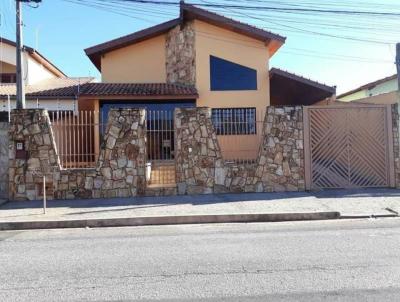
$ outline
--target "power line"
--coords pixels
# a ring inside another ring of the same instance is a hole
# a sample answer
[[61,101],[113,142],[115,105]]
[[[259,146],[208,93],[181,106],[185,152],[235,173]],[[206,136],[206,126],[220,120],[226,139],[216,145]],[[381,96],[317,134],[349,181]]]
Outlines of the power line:
[[[227,8],[249,10],[265,10],[278,11],[285,12],[283,11],[294,12],[301,12],[322,13],[350,15],[355,15],[378,16],[391,16],[400,17],[400,13],[386,12],[369,11],[351,10],[343,10],[323,9],[301,8],[276,7],[268,6],[247,6],[243,5],[223,4],[216,4],[210,3],[206,4],[198,3],[191,3],[192,5],[196,5],[208,7],[221,8]],[[118,0],[123,2],[144,3],[148,4],[169,5],[177,6],[181,3],[177,2],[173,2],[152,0]]]
[[[349,40],[357,42],[371,43],[378,44],[393,44],[397,41],[390,41],[360,37],[358,36],[355,37],[350,35],[341,35],[306,29],[297,27],[272,20],[268,18],[261,18],[252,14],[246,13],[242,11],[234,11],[230,8],[231,6],[223,4],[212,4],[209,2],[205,3],[198,3],[199,6],[208,6],[217,7],[217,9],[225,9],[244,16],[278,26],[283,28],[290,29],[287,31],[291,31],[313,35],[322,36],[338,39]],[[177,5],[180,3],[174,2],[166,2],[151,0],[112,0],[114,1],[106,0],[74,0],[80,3],[88,5],[94,1],[97,2],[101,2],[111,8],[115,8],[114,6],[116,2],[123,3],[128,3],[160,5],[161,4]],[[332,29],[338,28],[333,25]],[[352,29],[351,25],[347,29]],[[244,6],[235,6],[238,7],[246,7]],[[252,5],[251,8],[255,8]]]
[[[141,11],[147,14],[151,14],[165,18],[166,12],[155,9],[160,1],[138,0],[63,0],[65,1],[90,7],[94,7],[102,10],[127,16],[136,19],[142,19],[134,15],[134,12]],[[318,36],[324,36],[327,38],[336,38],[365,43],[370,43],[387,45],[391,45],[393,43],[388,41],[367,39],[348,36],[343,36],[327,33],[317,32],[295,27],[278,22],[272,21],[267,18],[261,18],[248,13],[234,11],[233,9],[227,8],[225,9],[240,15],[267,23],[270,23],[283,28],[290,28],[287,31],[309,35]],[[356,60],[361,62],[376,63],[392,63],[389,61],[369,58],[322,53],[314,52],[314,55],[306,54],[304,52],[311,52],[313,51],[299,49],[292,51],[290,48],[288,54],[298,54],[304,56],[317,57],[318,55],[322,58],[337,60],[349,60],[347,61]],[[206,2],[197,5],[203,6],[207,5],[211,2]],[[130,4],[135,3],[135,8]],[[142,5],[145,7],[137,7]],[[151,4],[152,8],[148,8]],[[153,23],[149,20],[145,21]],[[299,52],[297,51],[302,51],[304,53]]]

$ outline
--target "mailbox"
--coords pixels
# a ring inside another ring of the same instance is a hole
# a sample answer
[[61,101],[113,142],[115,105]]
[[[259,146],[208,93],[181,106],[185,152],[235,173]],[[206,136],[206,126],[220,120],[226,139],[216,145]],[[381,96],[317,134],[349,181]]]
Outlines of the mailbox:
[[16,141],[16,159],[27,159],[27,152],[25,148],[25,142],[23,141]]

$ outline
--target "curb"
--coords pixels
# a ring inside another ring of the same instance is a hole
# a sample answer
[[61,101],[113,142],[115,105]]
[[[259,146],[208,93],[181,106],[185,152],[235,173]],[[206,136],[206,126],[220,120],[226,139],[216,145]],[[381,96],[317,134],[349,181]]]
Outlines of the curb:
[[321,220],[336,219],[340,218],[340,212],[315,212],[313,213],[288,213],[266,214],[233,214],[211,215],[170,216],[146,217],[121,218],[101,219],[64,220],[42,221],[29,221],[7,222],[0,222],[0,230],[17,230],[40,229],[73,228],[83,228],[88,227],[92,228],[105,227],[142,226],[153,225],[165,225],[188,224],[219,223],[239,223],[262,222],[306,221],[313,220]]
[[373,214],[369,215],[342,215],[338,218],[341,219],[360,219],[377,218],[398,218],[399,216],[400,215],[392,214],[378,214],[376,215]]

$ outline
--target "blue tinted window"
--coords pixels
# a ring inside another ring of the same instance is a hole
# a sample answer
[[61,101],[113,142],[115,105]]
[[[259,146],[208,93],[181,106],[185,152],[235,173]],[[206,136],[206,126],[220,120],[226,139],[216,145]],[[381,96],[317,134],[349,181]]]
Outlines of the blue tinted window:
[[213,91],[240,90],[257,90],[257,71],[253,69],[213,56],[210,56],[210,89]]

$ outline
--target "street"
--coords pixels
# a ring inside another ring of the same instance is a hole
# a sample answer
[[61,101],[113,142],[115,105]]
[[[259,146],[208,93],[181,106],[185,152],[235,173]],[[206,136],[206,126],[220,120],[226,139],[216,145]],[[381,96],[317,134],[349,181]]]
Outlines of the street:
[[0,301],[211,301],[400,301],[400,219],[370,219],[365,220],[342,220],[315,222],[164,226],[91,229],[70,229],[0,232]]

